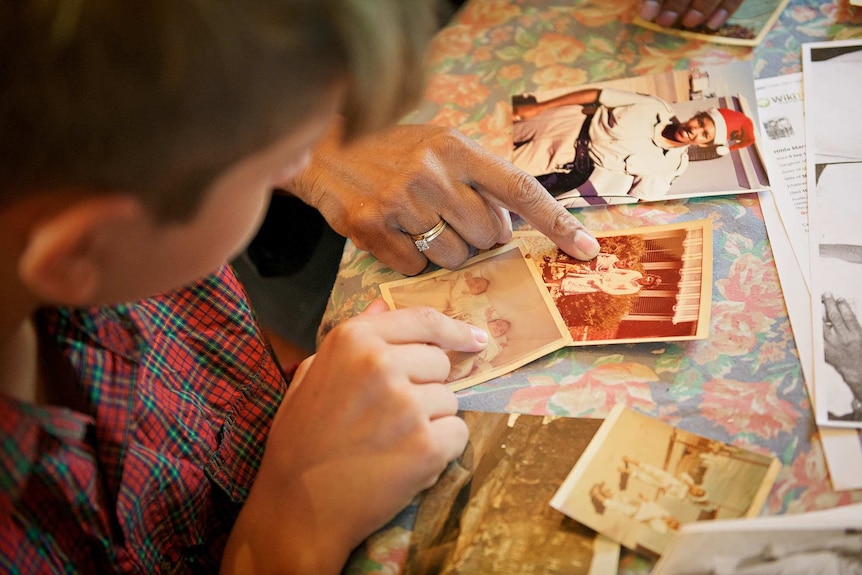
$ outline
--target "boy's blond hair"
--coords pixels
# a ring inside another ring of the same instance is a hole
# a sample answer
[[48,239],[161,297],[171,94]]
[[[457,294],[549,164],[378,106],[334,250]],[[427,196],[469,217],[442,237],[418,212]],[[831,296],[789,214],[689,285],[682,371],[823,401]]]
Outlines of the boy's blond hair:
[[318,97],[335,79],[347,78],[350,88],[345,110],[347,136],[354,136],[383,126],[405,113],[421,92],[424,49],[434,28],[432,1],[414,0],[8,0],[0,9],[0,207],[33,190],[76,189],[138,192],[160,217],[178,219],[191,214],[211,180],[235,161],[281,137],[313,111]]

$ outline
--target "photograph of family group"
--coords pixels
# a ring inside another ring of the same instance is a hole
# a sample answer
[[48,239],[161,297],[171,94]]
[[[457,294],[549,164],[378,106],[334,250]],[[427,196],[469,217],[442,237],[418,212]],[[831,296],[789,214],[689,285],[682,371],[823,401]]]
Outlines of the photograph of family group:
[[513,137],[512,162],[536,178],[565,207],[579,207],[681,198],[734,194],[769,189],[767,173],[758,149],[753,75],[749,62],[739,62],[720,66],[670,72],[535,93],[514,95],[512,99]]
[[710,220],[696,220],[681,223],[628,230],[595,233],[602,251],[589,263],[576,260],[561,250],[542,234],[530,231],[516,232],[515,236],[523,241],[572,337],[571,345],[580,345],[658,341],[676,341],[705,338],[708,334],[712,284],[712,230]]

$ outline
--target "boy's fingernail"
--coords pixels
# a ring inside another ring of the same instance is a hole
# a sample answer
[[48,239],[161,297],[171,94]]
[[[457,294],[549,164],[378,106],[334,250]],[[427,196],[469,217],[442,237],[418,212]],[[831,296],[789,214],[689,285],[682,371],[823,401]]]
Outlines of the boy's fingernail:
[[698,10],[692,9],[687,12],[684,16],[682,22],[683,27],[690,28],[694,28],[698,26],[703,22],[704,18],[704,14]]
[[728,10],[723,9],[716,10],[709,19],[706,24],[706,27],[712,30],[717,30],[725,23],[729,16]]
[[650,21],[654,20],[658,15],[660,10],[660,6],[659,2],[652,0],[647,0],[642,3],[640,13],[640,17],[645,20]]
[[583,230],[577,230],[575,236],[574,243],[587,257],[592,258],[599,252],[600,247],[596,239]]
[[671,11],[664,11],[656,18],[656,23],[664,27],[669,27],[673,26],[676,22],[679,16],[677,12]]
[[487,344],[489,340],[489,336],[487,332],[479,328],[474,326],[470,326],[475,340],[479,343],[483,344]]

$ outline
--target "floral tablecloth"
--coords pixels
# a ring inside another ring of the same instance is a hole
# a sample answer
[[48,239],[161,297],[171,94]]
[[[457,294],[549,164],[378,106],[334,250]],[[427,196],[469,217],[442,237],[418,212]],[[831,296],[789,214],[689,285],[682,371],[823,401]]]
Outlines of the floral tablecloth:
[[[687,430],[777,456],[784,465],[765,507],[764,514],[799,512],[862,501],[862,491],[834,492],[831,488],[758,198],[752,195],[591,208],[576,213],[590,230],[619,229],[710,217],[714,231],[713,304],[709,340],[674,343],[612,345],[561,350],[505,376],[459,393],[461,409],[603,418],[616,403],[624,403]],[[862,36],[862,8],[852,9],[845,1],[792,0],[763,44],[753,50],[692,41],[649,31],[630,24],[637,0],[471,0],[437,36],[430,58],[431,73],[424,104],[408,121],[454,125],[489,149],[508,158],[511,147],[510,95],[629,76],[751,59],[757,76],[768,77],[800,71],[800,45],[805,42]],[[320,332],[363,309],[379,292],[378,283],[403,278],[348,242]],[[391,525],[370,539],[347,568],[350,573],[397,573],[405,557],[412,516],[409,508]],[[622,572],[644,572],[649,566],[632,554],[623,554]]]

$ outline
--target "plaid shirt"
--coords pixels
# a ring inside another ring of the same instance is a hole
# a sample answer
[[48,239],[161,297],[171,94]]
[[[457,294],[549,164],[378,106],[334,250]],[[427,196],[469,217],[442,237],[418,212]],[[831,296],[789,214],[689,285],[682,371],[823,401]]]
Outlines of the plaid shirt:
[[287,385],[260,333],[241,287],[228,267],[180,291],[134,304],[87,311],[45,309],[38,317],[40,335],[59,351],[58,366],[72,371],[81,388],[71,404],[78,407],[35,406],[0,397],[0,571],[7,573],[103,573],[107,572],[162,573],[217,571],[228,534],[260,464],[268,428]]

